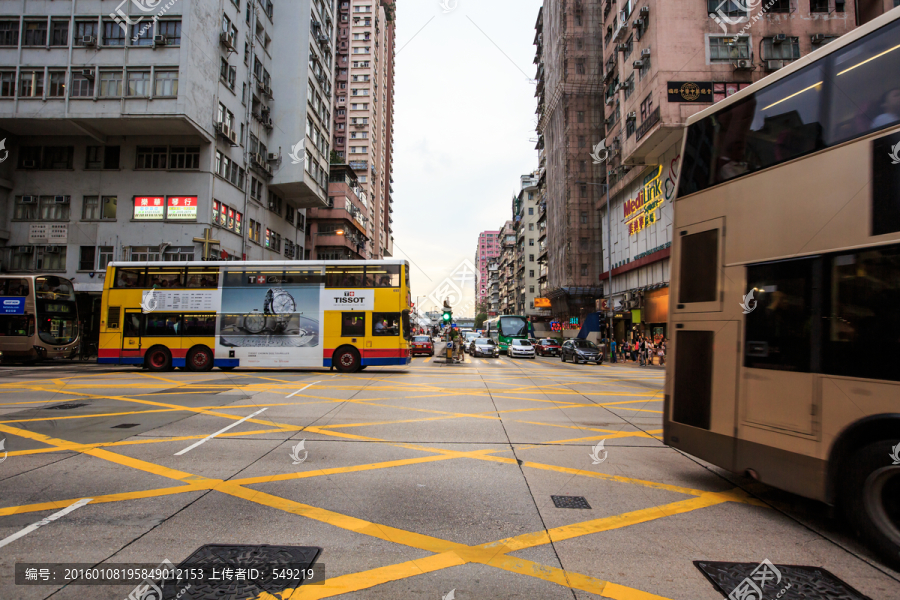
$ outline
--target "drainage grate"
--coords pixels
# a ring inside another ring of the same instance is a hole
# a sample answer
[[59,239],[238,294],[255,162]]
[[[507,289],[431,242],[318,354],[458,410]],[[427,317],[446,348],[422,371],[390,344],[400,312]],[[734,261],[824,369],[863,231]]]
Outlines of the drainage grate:
[[69,410],[87,406],[89,405],[85,403],[65,403],[47,407],[44,409],[51,410]]
[[746,563],[694,561],[694,563],[726,599],[740,586],[739,594],[749,591],[750,595],[735,595],[738,597],[756,598],[761,593],[764,598],[777,597],[781,600],[871,600],[826,570],[818,567],[790,565],[773,565],[767,561],[761,564]]
[[[299,574],[312,566],[321,549],[317,547],[287,546],[206,544],[198,549],[179,565],[178,569],[202,568],[205,573],[214,570],[221,572],[223,568],[238,569],[256,569],[265,574],[256,580],[248,580],[190,581],[191,586],[180,595],[179,600],[237,600],[271,594],[278,598],[285,589],[295,588],[304,583]],[[186,583],[177,581],[164,584],[162,596],[163,600],[173,600],[184,588]],[[315,582],[325,581],[322,564],[315,567]],[[280,569],[281,578],[276,579],[273,572]],[[294,578],[288,576],[284,574],[295,574]]]
[[556,508],[575,509],[592,509],[585,498],[580,496],[553,496],[552,494],[551,498]]
[[139,426],[139,424],[133,423],[127,423],[125,424],[121,424],[114,426],[110,427],[113,428],[120,428],[124,429],[131,428]]

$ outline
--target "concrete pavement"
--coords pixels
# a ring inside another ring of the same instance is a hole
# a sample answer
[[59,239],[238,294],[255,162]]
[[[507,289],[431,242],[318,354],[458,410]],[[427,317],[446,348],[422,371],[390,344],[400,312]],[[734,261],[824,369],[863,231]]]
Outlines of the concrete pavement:
[[[444,598],[453,589],[455,598],[579,598],[714,600],[722,597],[693,564],[694,560],[811,565],[825,568],[873,599],[900,597],[900,576],[882,566],[831,518],[826,507],[728,475],[660,443],[664,369],[627,364],[573,365],[554,359],[519,360],[502,357],[449,365],[418,357],[409,369],[379,368],[348,376],[324,370],[147,373],[138,369],[75,364],[32,368],[0,367],[0,436],[8,453],[0,468],[0,598],[124,599],[134,586],[21,586],[12,582],[15,562],[93,563],[178,563],[206,543],[320,546],[326,582],[260,598]],[[550,496],[581,496],[591,508],[557,508]],[[25,529],[87,497],[91,501],[34,530]]]

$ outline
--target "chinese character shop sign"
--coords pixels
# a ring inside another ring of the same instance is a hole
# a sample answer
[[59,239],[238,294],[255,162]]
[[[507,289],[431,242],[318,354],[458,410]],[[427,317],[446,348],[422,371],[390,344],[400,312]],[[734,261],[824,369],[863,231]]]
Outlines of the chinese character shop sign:
[[655,172],[645,177],[643,187],[634,199],[627,199],[624,204],[624,220],[630,235],[634,235],[659,219],[658,210],[664,201],[661,186],[662,165],[656,168]]
[[575,317],[574,318],[570,318],[568,322],[563,323],[558,321],[552,321],[550,325],[552,331],[573,330],[580,329],[579,318]]
[[134,205],[133,220],[163,220],[164,216],[164,197],[135,196],[134,199]]

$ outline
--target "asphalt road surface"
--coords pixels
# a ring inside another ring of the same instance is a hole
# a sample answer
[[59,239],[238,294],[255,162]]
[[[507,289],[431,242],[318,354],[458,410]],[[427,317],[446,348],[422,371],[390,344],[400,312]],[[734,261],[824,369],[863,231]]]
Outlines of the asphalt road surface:
[[[290,586],[255,598],[450,599],[518,599],[713,600],[722,597],[693,561],[724,561],[813,566],[827,570],[872,600],[900,598],[900,575],[881,565],[824,506],[727,474],[661,444],[662,368],[628,365],[570,365],[556,359],[516,360],[505,357],[448,365],[417,357],[410,368],[372,368],[352,376],[321,370],[252,370],[152,373],[138,369],[65,364],[31,367],[0,367],[0,438],[5,440],[0,471],[0,599],[124,599],[136,586],[15,583],[15,563],[107,565],[179,563],[206,544],[319,546],[317,585]],[[582,508],[558,508],[550,496],[582,497]],[[247,597],[221,592],[218,599]]]

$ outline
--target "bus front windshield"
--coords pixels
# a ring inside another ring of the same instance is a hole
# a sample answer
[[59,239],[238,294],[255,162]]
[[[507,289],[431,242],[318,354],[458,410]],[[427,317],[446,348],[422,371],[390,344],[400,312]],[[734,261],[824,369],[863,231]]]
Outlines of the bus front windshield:
[[505,337],[528,337],[527,322],[523,317],[510,317],[501,317],[499,324],[499,334]]
[[41,341],[48,344],[61,345],[72,343],[77,338],[78,332],[77,312],[74,291],[70,282],[63,278],[52,276],[35,278],[35,288],[38,331]]

